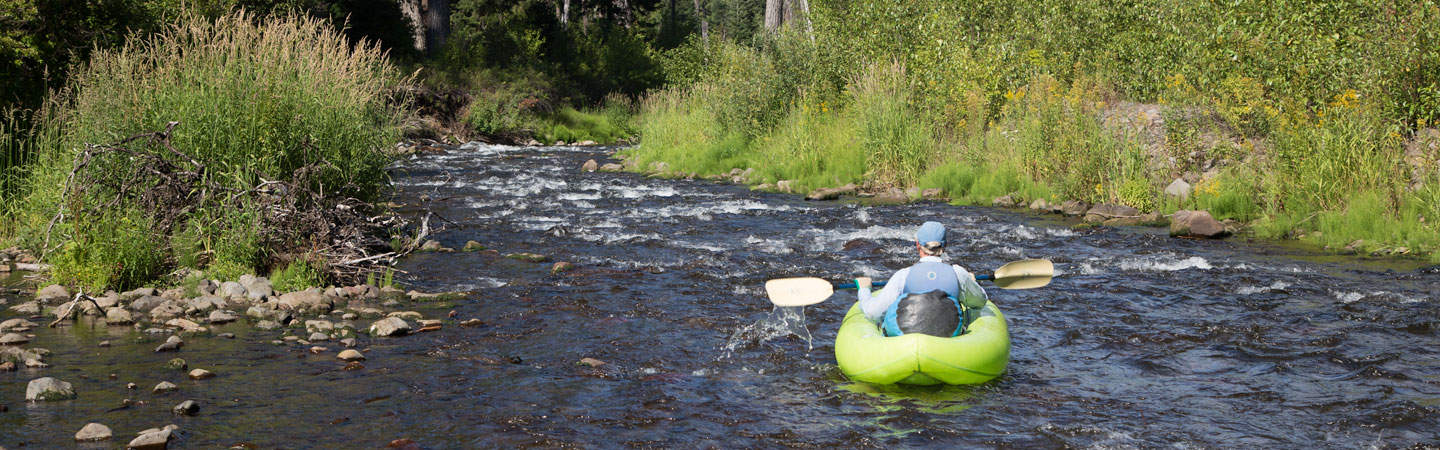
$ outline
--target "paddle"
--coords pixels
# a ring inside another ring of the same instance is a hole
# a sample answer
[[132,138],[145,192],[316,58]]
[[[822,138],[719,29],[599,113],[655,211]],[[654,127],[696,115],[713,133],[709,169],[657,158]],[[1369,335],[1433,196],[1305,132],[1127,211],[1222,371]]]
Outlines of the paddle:
[[[857,289],[856,283],[834,284],[813,276],[767,280],[766,285],[766,292],[772,302],[777,306],[804,306],[822,302],[830,297],[836,289]],[[1039,259],[1032,259],[1008,263],[1000,267],[992,274],[984,274],[976,275],[976,280],[990,281],[1002,289],[1028,289],[1041,287],[1049,284],[1054,272],[1053,264],[1049,260]],[[872,282],[873,288],[885,285],[884,281]]]

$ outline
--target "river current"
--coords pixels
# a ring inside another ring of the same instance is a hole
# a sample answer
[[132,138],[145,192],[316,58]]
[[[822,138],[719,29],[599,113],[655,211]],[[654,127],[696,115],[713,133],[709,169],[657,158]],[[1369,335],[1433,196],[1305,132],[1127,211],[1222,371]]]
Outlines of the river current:
[[[239,324],[216,327],[236,339],[194,338],[177,354],[152,354],[154,345],[129,328],[77,326],[33,331],[53,368],[0,372],[0,447],[64,445],[87,421],[105,422],[126,440],[140,429],[177,423],[180,447],[376,447],[404,437],[428,448],[540,446],[799,447],[1338,447],[1440,445],[1440,268],[1404,262],[1332,256],[1276,243],[1177,239],[1151,228],[1085,228],[1055,216],[930,202],[902,205],[802,201],[798,196],[750,191],[746,186],[578,170],[587,158],[607,162],[609,148],[513,147],[474,143],[403,160],[391,169],[402,211],[418,218],[431,211],[436,240],[458,251],[414,254],[403,262],[398,280],[420,291],[466,291],[465,299],[418,308],[427,318],[456,313],[442,331],[399,338],[361,338],[365,369],[347,370],[332,356],[311,355],[301,347],[270,344],[280,334]],[[1050,258],[1059,272],[1046,288],[1018,291],[986,289],[1008,318],[1013,344],[1011,362],[1002,377],[981,386],[881,387],[849,382],[835,365],[833,339],[854,293],[842,292],[803,311],[774,311],[763,292],[764,280],[789,276],[884,277],[914,262],[913,230],[928,219],[948,226],[950,261],[981,273],[1023,258]],[[25,405],[24,383],[42,375],[75,382],[78,400]],[[212,380],[190,381],[160,366],[174,355],[219,374]],[[186,398],[201,401],[199,416],[172,417],[168,407]],[[147,388],[162,379],[181,384],[181,394],[153,398]],[[516,251],[547,255],[550,262],[536,263],[503,257]],[[150,401],[151,406],[108,412],[126,397]],[[471,239],[495,252],[458,252]],[[553,274],[554,261],[573,262],[574,270]],[[473,317],[483,324],[461,328],[456,322]],[[127,381],[142,385],[139,394],[123,388]]]

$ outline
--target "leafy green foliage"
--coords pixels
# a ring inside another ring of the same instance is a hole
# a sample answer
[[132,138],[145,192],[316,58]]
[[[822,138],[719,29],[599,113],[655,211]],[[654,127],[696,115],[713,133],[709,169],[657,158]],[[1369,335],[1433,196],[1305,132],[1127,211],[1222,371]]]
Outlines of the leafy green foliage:
[[326,281],[322,271],[318,270],[313,263],[305,260],[297,260],[271,272],[269,278],[277,292],[290,292],[324,286]]

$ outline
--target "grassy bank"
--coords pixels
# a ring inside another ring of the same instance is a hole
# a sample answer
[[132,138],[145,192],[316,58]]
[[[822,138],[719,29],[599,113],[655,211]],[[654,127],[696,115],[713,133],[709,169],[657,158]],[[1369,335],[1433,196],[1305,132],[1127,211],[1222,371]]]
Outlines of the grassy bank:
[[[752,183],[796,180],[801,189],[861,183],[944,188],[958,202],[987,204],[996,196],[1125,204],[1153,212],[1204,208],[1219,217],[1247,221],[1258,236],[1302,238],[1324,245],[1440,258],[1440,175],[1422,137],[1440,116],[1440,52],[1435,51],[1440,20],[1437,3],[1363,2],[1344,8],[1285,3],[1232,6],[1178,2],[1162,7],[1092,2],[1034,2],[911,2],[881,5],[836,1],[814,2],[815,33],[810,37],[792,31],[747,46],[728,43],[697,44],[666,54],[673,85],[646,98],[640,120],[641,146],[632,152],[644,168],[652,161],[666,161],[673,171],[712,174],[750,166],[758,169]],[[1164,196],[1161,189],[1178,177],[1195,185],[1185,200]]]
[[313,250],[329,248],[331,233],[316,231],[335,216],[326,210],[341,198],[375,201],[388,189],[383,149],[397,141],[402,99],[390,98],[400,77],[381,50],[368,43],[353,44],[325,21],[287,15],[260,19],[236,12],[213,20],[187,15],[154,37],[133,40],[116,50],[99,50],[62,91],[53,94],[31,130],[7,145],[26,145],[34,159],[12,173],[20,187],[0,201],[5,227],[0,235],[53,263],[56,282],[92,288],[129,288],[164,276],[177,268],[205,269],[211,278],[232,279],[243,273],[266,273],[295,261],[327,260]]

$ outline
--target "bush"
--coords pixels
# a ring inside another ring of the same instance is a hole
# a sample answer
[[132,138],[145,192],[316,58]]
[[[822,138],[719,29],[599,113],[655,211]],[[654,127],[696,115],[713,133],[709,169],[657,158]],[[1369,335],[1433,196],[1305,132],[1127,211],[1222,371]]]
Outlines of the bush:
[[325,285],[326,281],[323,271],[316,269],[316,263],[305,260],[297,260],[271,272],[269,278],[277,292],[292,292]]
[[[155,37],[133,40],[117,51],[98,50],[90,63],[71,80],[69,93],[54,100],[63,110],[53,112],[32,144],[38,151],[26,177],[32,190],[12,205],[21,243],[78,267],[70,274],[98,270],[105,273],[83,277],[82,284],[129,285],[163,273],[164,266],[184,262],[201,263],[201,253],[230,266],[264,268],[269,258],[303,242],[275,242],[285,235],[260,237],[261,215],[237,193],[251,192],[268,180],[296,183],[301,187],[369,201],[380,198],[389,186],[384,167],[390,159],[381,150],[398,138],[399,103],[388,94],[400,79],[381,51],[367,42],[354,45],[323,21],[287,16],[260,20],[238,12],[212,21],[190,15]],[[83,149],[94,156],[74,180],[127,180],[149,162],[194,170],[198,186],[173,193],[185,201],[161,208],[166,194],[146,191],[163,181],[150,178],[140,185],[109,188],[104,183],[69,187],[67,180]],[[136,158],[86,145],[115,143],[133,135],[167,129],[167,122],[179,122],[162,142],[145,138],[125,145]],[[50,225],[57,204],[62,206],[62,220]],[[116,216],[94,213],[101,205],[116,210]],[[46,246],[69,249],[61,252],[46,252]],[[116,226],[115,231],[103,230],[99,223]],[[317,207],[302,200],[296,207]]]

